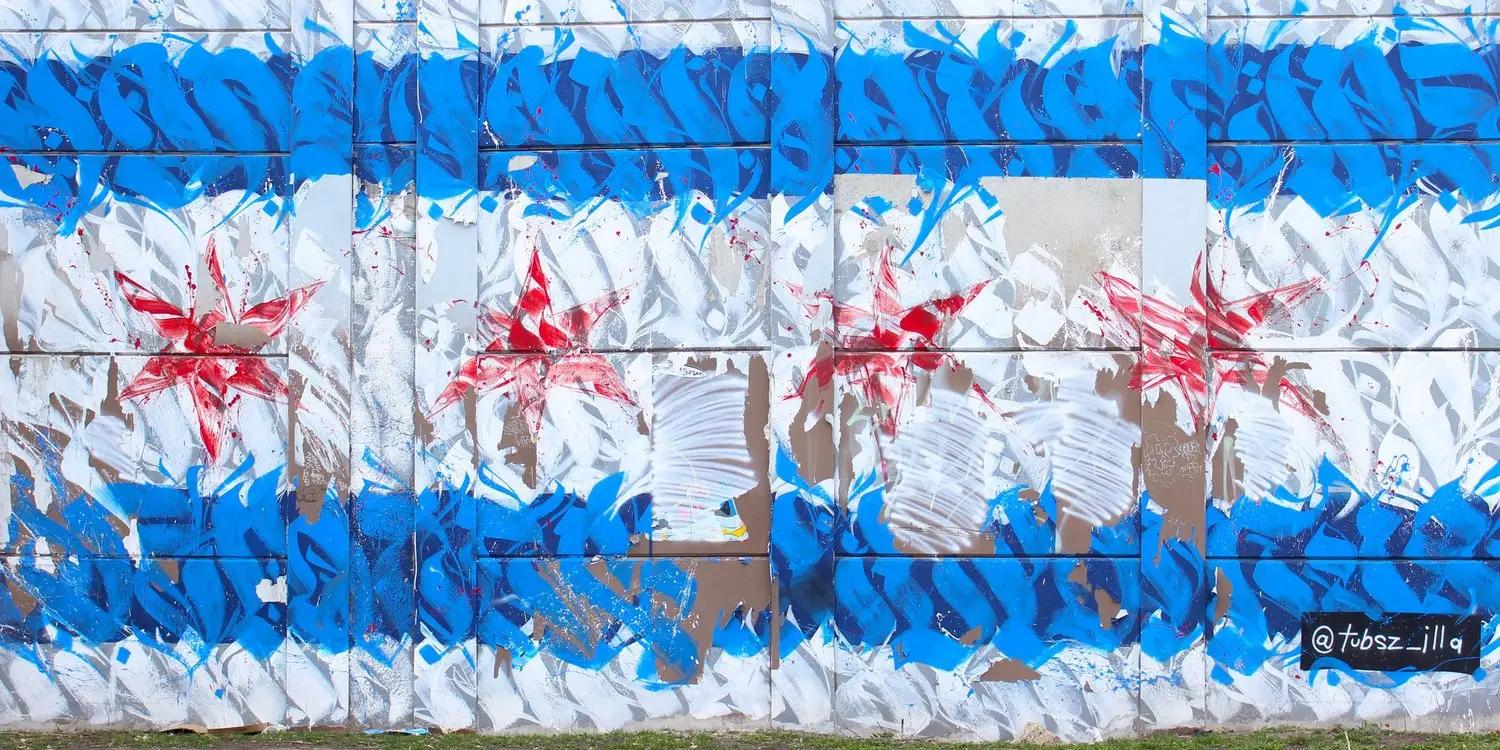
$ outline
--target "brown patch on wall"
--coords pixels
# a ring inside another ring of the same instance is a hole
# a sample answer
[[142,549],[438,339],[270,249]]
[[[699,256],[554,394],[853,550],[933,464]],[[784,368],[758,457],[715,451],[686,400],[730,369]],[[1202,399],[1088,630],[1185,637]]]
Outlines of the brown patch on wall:
[[978,643],[983,634],[983,629],[976,625],[964,634],[959,640],[962,645],[967,646],[972,646]]
[[[630,546],[627,551],[627,556],[649,556],[651,549],[651,531],[647,529],[629,537]],[[648,422],[646,410],[638,407],[636,414],[636,430],[638,435],[647,437],[649,442],[652,428]]]
[[1114,356],[1114,368],[1100,368],[1095,377],[1095,389],[1098,394],[1115,401],[1120,414],[1127,419],[1138,414],[1140,409],[1139,392],[1130,385],[1133,375],[1133,360],[1124,354]]
[[462,400],[464,423],[464,429],[471,440],[478,436],[477,424],[477,409],[478,396],[474,388],[470,388],[465,393]]
[[641,590],[641,577],[642,569],[638,566],[630,567],[631,577],[629,582],[619,578],[611,571],[607,561],[599,558],[588,563],[587,568],[592,575],[618,596],[625,599],[637,597]]
[[507,463],[520,467],[524,483],[528,487],[537,488],[537,436],[533,434],[523,414],[523,410],[517,406],[507,410],[503,418],[501,434],[497,447],[504,456]]
[[10,576],[6,574],[5,581],[10,601],[21,613],[23,617],[29,616],[39,605],[39,601],[26,589]]
[[126,413],[120,400],[120,374],[119,361],[111,356],[107,378],[107,392],[101,403],[100,414],[115,417],[122,419],[129,428],[134,426],[133,416]]
[[1074,567],[1070,572],[1067,578],[1068,581],[1085,587],[1090,587],[1086,565],[1080,561]]
[[692,563],[689,572],[696,582],[696,594],[690,609],[686,612],[678,611],[669,597],[653,594],[653,610],[657,615],[678,623],[698,647],[694,674],[683,673],[682,665],[673,664],[661,653],[657,654],[659,668],[664,678],[675,681],[686,680],[695,684],[700,678],[710,650],[715,630],[732,619],[737,610],[752,623],[760,611],[772,611],[772,585],[768,560],[764,558],[744,559],[707,559]]
[[109,525],[116,535],[123,539],[129,537],[132,532],[127,521],[113,513],[107,513],[105,516],[106,523]]
[[780,668],[780,659],[779,655],[781,646],[780,633],[785,621],[779,599],[780,589],[773,581],[770,590],[770,602],[771,624],[768,652],[769,662],[769,668],[775,670]]
[[1233,593],[1233,584],[1224,573],[1222,569],[1215,569],[1216,579],[1214,591],[1215,602],[1214,623],[1221,621],[1226,617],[1231,605]]
[[1022,380],[1028,392],[1043,398],[1050,398],[1055,390],[1055,384],[1052,380],[1039,377],[1033,374],[1028,373],[1023,376]]
[[1093,591],[1102,629],[1108,630],[1112,629],[1115,620],[1122,608],[1119,602],[1108,592],[1102,588],[1097,588]]
[[252,326],[230,322],[223,322],[215,326],[212,331],[214,345],[235,347],[250,352],[256,351],[265,346],[270,341],[270,337],[262,331]]
[[317,459],[306,462],[302,461],[301,451],[307,450],[304,440],[300,439],[298,425],[299,404],[307,386],[303,378],[292,372],[290,378],[290,394],[288,402],[288,435],[287,468],[288,476],[295,482],[297,512],[312,524],[317,524],[320,518],[328,488],[333,478]]
[[[574,633],[564,628],[550,627],[544,617],[533,614],[533,639],[540,641],[545,637],[562,640],[581,653],[592,654],[602,639],[606,628],[616,620],[613,614],[572,594],[572,588],[561,573],[560,561],[555,560],[539,560],[536,564],[538,573],[558,595],[562,596],[584,625],[584,632]],[[585,567],[591,575],[627,599],[633,599],[640,595],[639,568],[628,584],[618,579],[610,572],[608,563],[600,558],[591,562]]]
[[[946,387],[958,393],[967,395],[975,385],[975,376],[972,369],[966,365],[956,361],[946,369]],[[925,379],[931,381],[930,377]]]
[[1163,532],[1159,547],[1170,538],[1193,542],[1201,551],[1205,542],[1205,435],[1201,429],[1191,434],[1185,433],[1176,423],[1177,401],[1167,389],[1158,389],[1154,403],[1142,403],[1143,473],[1147,493],[1163,510]]
[[1018,495],[1021,499],[1025,500],[1031,504],[1032,512],[1034,517],[1039,525],[1045,525],[1050,519],[1045,509],[1040,502],[1040,493],[1034,489],[1028,488],[1020,491]]
[[513,664],[513,657],[509,649],[505,647],[495,647],[493,676],[498,678],[502,670],[508,674],[511,672]]
[[755,546],[754,552],[769,552],[770,514],[771,505],[770,488],[770,466],[771,448],[768,432],[771,387],[768,367],[764,357],[752,355],[749,360],[748,384],[743,418],[745,442],[757,480],[757,485],[736,499],[735,506],[747,531],[746,541]]
[[181,583],[180,575],[181,569],[181,564],[179,560],[173,559],[159,559],[155,561],[157,565],[175,585]]
[[[1105,630],[1112,629],[1115,619],[1122,610],[1121,604],[1107,591],[1100,587],[1095,587],[1089,580],[1086,562],[1079,561],[1067,577],[1068,581],[1086,589],[1093,597],[1100,621],[1101,628]],[[1083,596],[1079,596],[1075,599],[1079,604],[1086,605],[1087,601]]]
[[[68,503],[68,498],[58,498],[57,501],[52,503],[44,512],[44,516],[61,528],[66,529],[70,527],[69,521],[63,514],[63,506]],[[97,549],[93,549],[93,544],[85,543],[85,547],[90,549],[90,551],[97,552]],[[69,498],[74,497],[70,490]]]
[[718,357],[712,354],[689,355],[685,361],[685,365],[705,373],[712,373],[718,368]]
[[[801,388],[799,408],[789,427],[789,448],[798,465],[799,475],[812,486],[833,478],[836,459],[833,424],[829,414],[824,410],[832,403],[834,392],[831,382],[819,384],[816,377],[808,377]],[[812,362],[817,363],[833,356],[831,347],[824,343],[819,348]],[[803,428],[811,420],[813,427]]]
[[[1283,381],[1287,378],[1290,370],[1299,369],[1309,369],[1310,365],[1301,362],[1293,363],[1280,356],[1276,356],[1268,367],[1266,379],[1262,387],[1262,395],[1271,401],[1273,408],[1280,409],[1280,398]],[[1254,382],[1252,379],[1245,382]]]
[[[49,397],[49,402],[52,408],[66,416],[68,422],[80,424],[86,424],[86,410],[63,394],[54,391]],[[55,431],[64,441],[58,445],[60,449],[72,440],[68,433],[60,431]],[[79,361],[73,357],[66,360],[70,369],[76,369]]]
[[991,682],[1017,683],[1031,681],[1041,677],[1040,673],[1018,660],[1010,658],[1002,658],[994,662],[980,677],[980,681]]
[[[17,551],[26,549],[35,543],[37,537],[31,528],[18,522],[17,527],[12,535],[9,546],[6,551],[12,553]],[[57,552],[52,552],[53,556],[56,556]]]
[[435,427],[420,403],[414,401],[412,406],[413,410],[413,420],[414,434],[418,446],[428,446],[433,442],[436,432]]
[[1065,504],[1059,497],[1058,502],[1059,508],[1059,516],[1056,527],[1056,536],[1059,553],[1070,555],[1079,555],[1088,554],[1092,541],[1092,532],[1095,527],[1083,519],[1061,512]]

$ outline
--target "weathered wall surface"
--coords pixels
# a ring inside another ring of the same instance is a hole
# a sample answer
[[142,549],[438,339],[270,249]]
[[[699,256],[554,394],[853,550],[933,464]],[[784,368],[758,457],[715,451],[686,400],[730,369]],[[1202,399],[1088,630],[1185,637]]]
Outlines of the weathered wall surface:
[[[1500,49],[1487,0],[401,0],[0,0],[0,389],[5,445],[0,454],[0,725],[14,727],[289,724],[497,731],[707,725],[1006,739],[1034,723],[1073,741],[1175,727],[1378,721],[1395,727],[1500,728],[1500,520],[1500,150]],[[1478,669],[1360,669],[1332,657],[1302,663],[1304,616],[1325,613],[1476,615]]]

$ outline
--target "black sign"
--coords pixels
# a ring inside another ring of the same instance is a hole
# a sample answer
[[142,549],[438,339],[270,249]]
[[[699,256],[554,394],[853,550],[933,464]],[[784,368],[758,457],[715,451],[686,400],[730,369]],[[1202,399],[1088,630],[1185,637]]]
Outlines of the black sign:
[[1358,612],[1315,612],[1304,614],[1301,624],[1301,668],[1308,671],[1321,659],[1335,659],[1355,670],[1386,671],[1439,671],[1472,674],[1480,666],[1480,617],[1469,615],[1416,614],[1388,614],[1376,620]]

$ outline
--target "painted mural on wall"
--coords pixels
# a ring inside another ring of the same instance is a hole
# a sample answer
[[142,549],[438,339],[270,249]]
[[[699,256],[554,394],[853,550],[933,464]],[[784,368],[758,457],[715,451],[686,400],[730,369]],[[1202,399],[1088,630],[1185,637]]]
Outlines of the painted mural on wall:
[[[718,725],[1008,740],[1036,724],[1068,740],[1090,740],[1173,727],[1366,721],[1413,728],[1500,728],[1500,358],[1500,19],[1485,0],[833,0],[832,5],[786,0],[256,0],[10,0],[0,5],[0,389],[5,450],[0,451],[0,726],[299,725],[506,731]],[[1331,655],[1304,662],[1303,618],[1313,612],[1477,617],[1477,668],[1357,668]]]

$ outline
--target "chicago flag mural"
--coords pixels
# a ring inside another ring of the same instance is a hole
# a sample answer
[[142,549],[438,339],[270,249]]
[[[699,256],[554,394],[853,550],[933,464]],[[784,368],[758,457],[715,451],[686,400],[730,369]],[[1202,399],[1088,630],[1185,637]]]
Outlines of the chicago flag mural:
[[1375,722],[1410,729],[1500,729],[1500,15],[1486,0],[0,0],[0,478],[0,725],[13,728],[289,725],[500,732],[668,727],[777,727],[819,732],[1010,740],[1038,726],[1070,741],[1174,728]]

